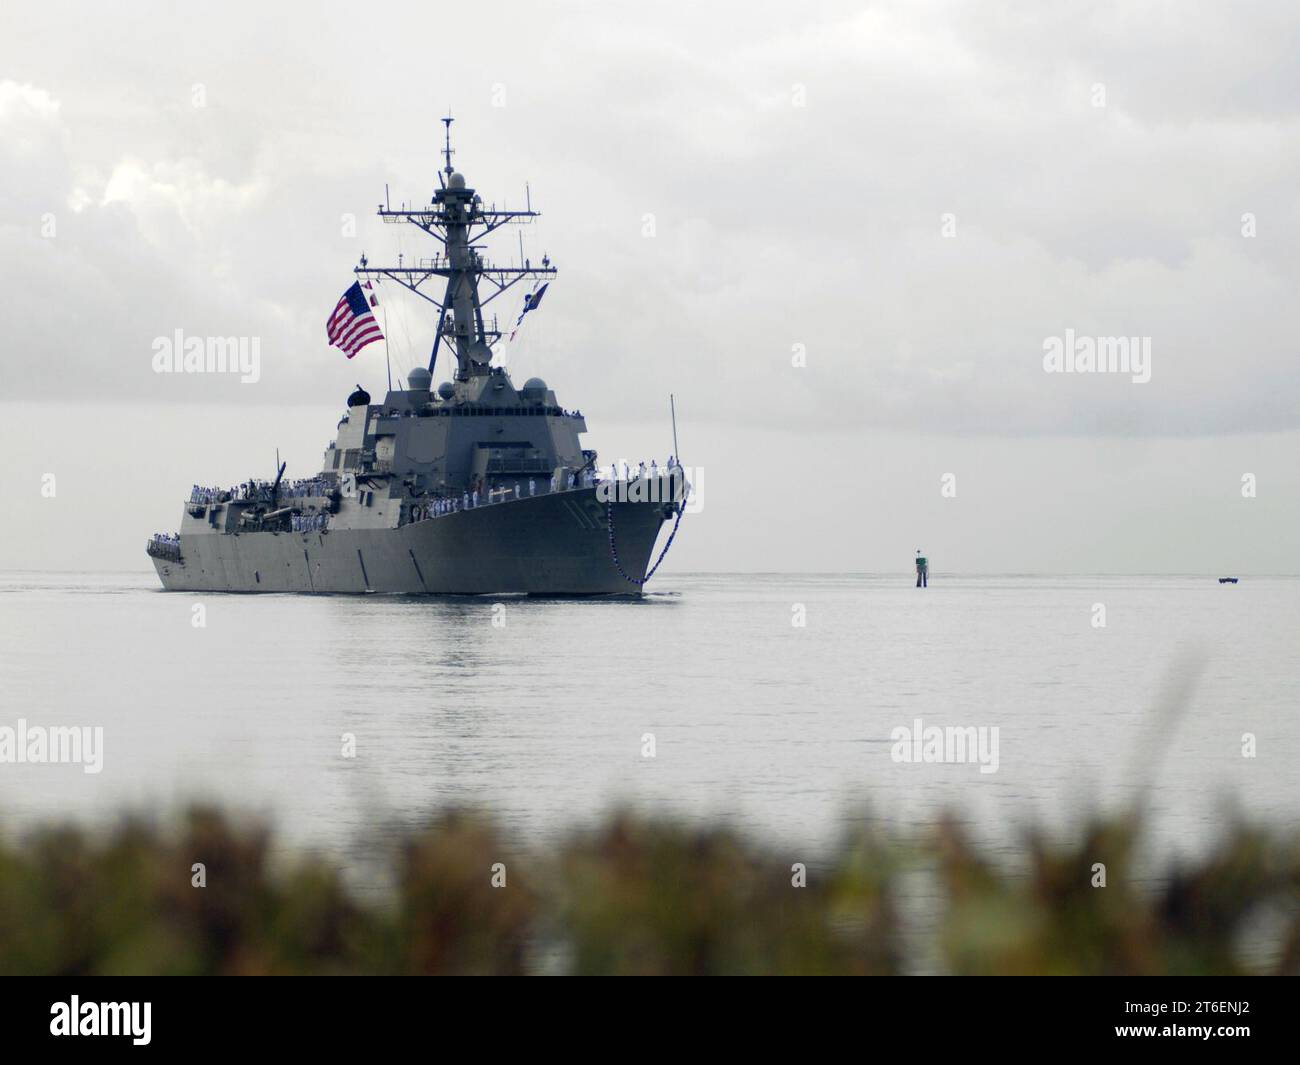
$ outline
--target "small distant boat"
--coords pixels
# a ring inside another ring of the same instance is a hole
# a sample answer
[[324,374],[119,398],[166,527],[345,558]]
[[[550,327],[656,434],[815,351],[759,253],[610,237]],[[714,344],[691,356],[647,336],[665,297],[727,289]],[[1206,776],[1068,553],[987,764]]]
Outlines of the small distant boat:
[[1221,584],[1238,584],[1238,577],[1221,577],[1217,580]]

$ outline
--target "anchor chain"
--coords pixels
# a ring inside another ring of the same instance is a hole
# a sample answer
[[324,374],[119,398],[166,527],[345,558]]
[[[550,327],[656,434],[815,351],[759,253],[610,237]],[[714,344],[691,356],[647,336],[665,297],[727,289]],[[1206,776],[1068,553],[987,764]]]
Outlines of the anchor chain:
[[607,501],[607,524],[609,535],[609,541],[612,559],[621,576],[628,581],[640,586],[649,582],[663,561],[672,544],[685,511],[685,497],[678,504],[677,516],[668,540],[655,563],[643,578],[632,577],[624,570],[619,559],[615,542],[615,534],[613,518],[613,500]]

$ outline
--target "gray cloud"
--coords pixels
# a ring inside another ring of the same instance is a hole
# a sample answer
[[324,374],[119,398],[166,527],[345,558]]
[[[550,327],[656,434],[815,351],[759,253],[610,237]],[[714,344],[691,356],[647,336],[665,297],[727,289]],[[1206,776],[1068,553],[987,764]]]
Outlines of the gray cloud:
[[[462,26],[423,6],[370,17],[347,5],[229,6],[179,17],[160,4],[104,13],[56,5],[25,13],[23,29],[0,42],[0,160],[8,193],[0,207],[0,286],[8,313],[6,388],[51,397],[246,404],[335,403],[357,379],[382,384],[382,351],[373,347],[351,364],[324,343],[323,322],[362,249],[376,261],[396,258],[398,233],[369,217],[389,180],[394,199],[428,197],[437,163],[437,116],[454,107],[460,164],[486,198],[519,204],[526,178],[546,217],[527,235],[529,255],[552,252],[562,276],[509,363],[523,373],[544,372],[566,403],[615,418],[647,418],[671,387],[714,420],[811,428],[828,424],[966,434],[1160,436],[1294,429],[1300,421],[1293,299],[1299,270],[1297,21],[1287,6],[1062,5],[917,6],[901,4],[747,5],[745,18],[688,5],[481,5]],[[264,379],[256,386],[150,372],[151,341],[180,327],[188,334],[260,336]],[[1084,334],[1152,337],[1153,381],[1043,374],[1042,341],[1069,328]],[[395,363],[408,368],[426,353],[430,316],[407,298],[385,292]],[[451,45],[455,33],[482,33],[482,49]],[[790,367],[791,345],[807,345],[807,369]],[[340,235],[343,213],[358,214],[358,236]],[[44,213],[57,215],[57,237],[40,236]],[[1257,217],[1257,237],[1240,235],[1245,212]],[[940,236],[943,214],[956,215],[956,237]],[[407,257],[422,250],[414,231],[400,245]],[[514,294],[497,304],[504,319],[518,310]],[[191,106],[194,84],[203,84],[208,106]],[[656,237],[642,237],[643,215],[655,215]],[[1092,107],[1094,84],[1105,85],[1106,107]]]

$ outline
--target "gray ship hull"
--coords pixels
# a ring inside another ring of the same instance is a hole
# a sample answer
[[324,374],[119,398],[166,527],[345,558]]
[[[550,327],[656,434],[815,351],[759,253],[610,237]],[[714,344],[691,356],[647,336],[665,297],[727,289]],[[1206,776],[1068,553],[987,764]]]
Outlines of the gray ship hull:
[[[185,533],[180,540],[180,561],[152,558],[165,590],[202,592],[601,595],[640,595],[640,586],[622,576],[611,554],[606,508],[593,488],[547,494],[478,508],[384,529],[332,529],[320,532]],[[629,576],[643,578],[662,524],[672,514],[672,504],[645,501],[614,503],[613,518],[619,563]]]

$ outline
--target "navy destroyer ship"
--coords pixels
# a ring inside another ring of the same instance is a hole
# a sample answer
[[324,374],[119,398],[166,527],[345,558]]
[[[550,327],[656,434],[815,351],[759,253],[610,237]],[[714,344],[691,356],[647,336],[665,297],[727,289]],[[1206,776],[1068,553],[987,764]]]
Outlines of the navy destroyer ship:
[[[596,595],[636,595],[662,559],[680,522],[689,487],[679,462],[605,472],[579,438],[587,429],[582,413],[565,409],[544,381],[534,376],[518,387],[492,357],[503,332],[485,320],[484,307],[524,279],[550,279],[557,272],[549,259],[499,267],[486,260],[480,240],[503,225],[532,222],[538,212],[489,208],[453,167],[449,117],[439,186],[426,206],[378,209],[383,222],[411,224],[442,243],[434,257],[396,266],[372,266],[363,255],[354,271],[358,284],[375,278],[393,281],[437,307],[439,314],[428,366],[412,369],[405,384],[375,403],[360,385],[352,394],[317,475],[289,483],[280,464],[272,481],[253,480],[226,490],[195,488],[184,507],[179,533],[151,537],[146,547],[165,590],[218,592]],[[441,350],[455,359],[453,377],[433,389],[433,373]],[[656,565],[648,569],[663,524],[674,523]],[[441,299],[429,293],[442,281]]]

